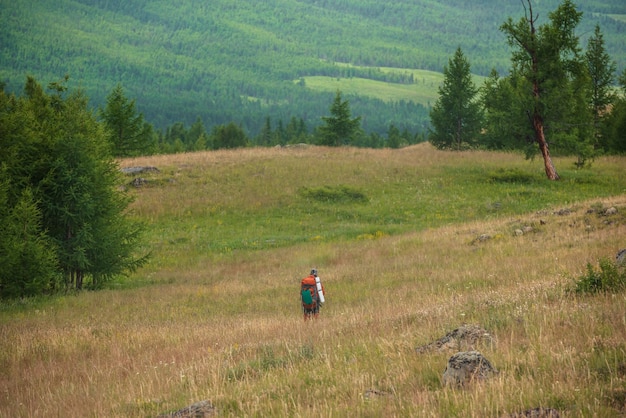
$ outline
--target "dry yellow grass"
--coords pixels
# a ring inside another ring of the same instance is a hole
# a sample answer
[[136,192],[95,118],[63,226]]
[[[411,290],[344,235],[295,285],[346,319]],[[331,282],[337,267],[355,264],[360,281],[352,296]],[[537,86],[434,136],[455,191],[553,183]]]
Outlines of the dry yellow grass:
[[[180,271],[164,265],[144,272],[159,279],[142,287],[65,296],[11,311],[0,318],[0,417],[144,417],[178,409],[202,399],[210,399],[224,416],[346,416],[494,417],[539,406],[557,408],[563,417],[608,417],[626,413],[626,295],[571,296],[564,289],[592,263],[626,246],[626,195],[575,203],[570,215],[557,215],[551,207],[544,212],[457,224],[397,235],[337,243],[314,241],[293,246],[201,259]],[[495,336],[496,344],[479,348],[501,372],[494,380],[462,390],[442,387],[441,376],[451,352],[418,354],[414,350],[464,323],[480,324]],[[329,297],[318,322],[304,323],[299,312],[298,282],[314,262],[318,266]],[[126,166],[154,164],[160,167],[181,167],[201,158],[199,165],[239,164],[248,157],[245,151],[172,156],[124,162]],[[601,205],[618,207],[620,214],[605,218],[586,210]],[[534,231],[517,237],[513,232],[521,225],[532,225]],[[138,200],[136,210],[148,213],[151,209]],[[368,151],[341,150],[357,158]],[[491,240],[475,241],[483,232],[491,235]],[[368,389],[385,394],[368,398]],[[160,193],[161,189],[145,189],[142,194]]]

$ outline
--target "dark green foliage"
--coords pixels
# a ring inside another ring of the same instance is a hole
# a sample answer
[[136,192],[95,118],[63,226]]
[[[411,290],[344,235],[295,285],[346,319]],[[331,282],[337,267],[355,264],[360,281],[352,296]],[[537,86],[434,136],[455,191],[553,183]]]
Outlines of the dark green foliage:
[[110,139],[113,155],[119,157],[123,157],[152,154],[155,150],[155,145],[153,141],[152,127],[144,121],[142,114],[137,114],[134,100],[129,100],[125,97],[122,86],[119,83],[107,98],[106,107],[100,111],[100,115],[108,131],[108,135]]
[[484,113],[484,120],[483,131],[480,137],[480,145],[492,150],[529,150],[528,154],[532,156],[536,153],[535,147],[530,150],[533,135],[531,126],[527,122],[527,115],[525,111],[529,106],[522,102],[517,92],[520,89],[526,89],[530,88],[527,82],[514,73],[507,77],[501,77],[494,69],[480,90],[480,98]]
[[626,269],[622,267],[617,266],[616,263],[606,258],[599,260],[599,271],[592,264],[588,263],[586,269],[586,274],[575,280],[573,290],[576,293],[596,293],[607,292],[605,293],[620,292],[626,290]]
[[[61,278],[58,272],[58,262],[54,244],[42,229],[42,216],[30,189],[24,190],[16,205],[11,208],[7,207],[7,199],[8,183],[5,178],[4,186],[0,185],[0,216],[2,223],[0,230],[0,298],[14,298],[37,295],[51,292],[59,287]],[[4,175],[6,170],[1,170]]]
[[604,38],[599,25],[596,25],[593,36],[589,38],[585,58],[590,79],[590,103],[593,115],[594,123],[594,145],[598,148],[602,139],[602,127],[605,117],[608,113],[609,107],[615,100],[615,95],[613,91],[613,87],[616,68],[616,64],[610,57],[606,51]]
[[602,145],[604,149],[610,152],[626,154],[626,71],[625,69],[618,79],[621,89],[620,95],[615,100],[610,113],[606,117],[603,126]]
[[319,202],[340,203],[354,202],[361,203],[369,202],[367,196],[361,191],[345,185],[335,187],[329,186],[325,186],[313,188],[304,188],[298,192],[304,198]]
[[226,125],[220,125],[213,128],[210,139],[213,149],[232,148],[238,148],[248,146],[248,140],[247,136],[241,127],[236,125],[233,121]]
[[337,91],[333,102],[330,109],[331,116],[322,117],[324,124],[318,128],[318,144],[322,145],[333,146],[349,145],[353,143],[357,137],[361,133],[360,126],[361,117],[352,118],[351,115],[350,105],[348,100],[342,100],[341,92]]
[[114,277],[140,266],[146,259],[133,255],[138,243],[140,227],[124,216],[130,200],[120,189],[121,175],[112,157],[105,127],[96,120],[82,92],[66,93],[65,82],[50,83],[50,95],[33,79],[28,78],[25,88],[25,96],[20,98],[2,93],[0,97],[0,129],[4,134],[0,139],[0,161],[3,165],[5,191],[4,196],[7,236],[22,242],[23,246],[13,245],[16,249],[5,267],[22,268],[24,277],[14,274],[7,278],[11,284],[3,283],[5,289],[12,288],[10,295],[33,294],[58,289],[59,277],[66,288],[99,287]]
[[454,149],[459,150],[476,145],[482,122],[482,116],[479,102],[475,99],[478,91],[471,78],[470,64],[459,47],[444,69],[444,82],[439,88],[439,98],[433,107],[430,113],[432,127],[429,136],[429,141],[439,149]]
[[548,14],[549,22],[538,26],[538,17],[532,0],[525,0],[523,4],[526,15],[516,22],[510,17],[500,28],[507,37],[508,43],[512,48],[511,60],[512,64],[511,75],[522,80],[512,97],[517,103],[513,108],[521,108],[526,115],[526,119],[533,132],[533,140],[544,160],[546,176],[551,180],[558,180],[559,176],[552,162],[550,148],[559,147],[563,152],[575,153],[585,159],[589,157],[588,138],[590,113],[586,107],[586,73],[579,52],[579,38],[575,35],[575,31],[582,18],[582,14],[571,1],[565,0],[553,11]]

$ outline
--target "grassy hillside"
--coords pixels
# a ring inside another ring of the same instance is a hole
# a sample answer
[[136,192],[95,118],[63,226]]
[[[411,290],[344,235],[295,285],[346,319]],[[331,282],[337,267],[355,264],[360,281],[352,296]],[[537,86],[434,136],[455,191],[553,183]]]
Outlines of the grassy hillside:
[[[83,87],[95,106],[102,105],[107,94],[120,82],[150,122],[160,128],[181,121],[192,124],[199,115],[207,127],[232,121],[240,123],[252,134],[257,133],[267,117],[288,122],[292,116],[305,118],[310,127],[320,124],[320,116],[327,114],[334,93],[310,80],[308,89],[292,81],[310,77],[352,78],[371,80],[364,87],[338,85],[350,90],[353,113],[364,116],[366,130],[385,132],[391,122],[415,132],[427,119],[427,111],[419,107],[398,108],[390,100],[415,100],[422,104],[436,92],[436,86],[403,80],[379,69],[385,67],[399,69],[403,72],[421,70],[440,72],[458,46],[462,47],[475,73],[484,76],[494,67],[504,73],[508,68],[510,53],[499,27],[509,16],[522,17],[523,11],[520,2],[407,0],[389,2],[354,0],[333,1],[301,0],[238,1],[216,0],[207,5],[189,0],[178,1],[114,0],[0,0],[0,79],[12,91],[21,91],[27,74],[33,75],[44,85],[70,74],[72,87]],[[579,5],[585,16],[579,30],[583,47],[595,24],[601,23],[608,51],[618,63],[620,71],[626,64],[623,17],[626,13],[621,0],[596,0]],[[542,20],[558,5],[558,0],[540,1],[536,6]],[[351,68],[335,63],[348,63]]]
[[[624,294],[574,295],[566,291],[587,266],[626,247],[626,178],[623,158],[600,158],[592,170],[575,171],[571,159],[554,159],[564,180],[550,183],[541,174],[541,161],[529,162],[515,154],[441,152],[423,144],[399,150],[305,147],[208,152],[120,161],[122,166],[152,165],[161,171],[144,175],[149,183],[130,192],[136,196],[132,213],[147,223],[147,246],[154,252],[151,264],[111,290],[0,305],[0,416],[95,416],[144,417],[175,410],[203,399],[211,400],[223,416],[449,416],[496,417],[541,406],[558,409],[563,417],[609,417],[622,413],[626,388],[626,301]],[[465,323],[482,325],[495,339],[495,343],[476,346],[501,372],[492,380],[462,390],[443,386],[441,376],[452,351],[419,353],[415,350]],[[329,298],[318,322],[303,323],[299,308],[298,281],[312,267],[318,267]],[[617,214],[603,214],[610,206],[617,208]]]

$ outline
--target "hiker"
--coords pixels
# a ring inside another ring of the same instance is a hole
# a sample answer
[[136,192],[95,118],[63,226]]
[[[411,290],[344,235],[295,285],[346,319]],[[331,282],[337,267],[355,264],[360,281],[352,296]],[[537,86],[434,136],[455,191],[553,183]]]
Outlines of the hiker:
[[305,321],[312,318],[318,319],[320,307],[324,302],[324,289],[318,277],[316,269],[312,269],[310,275],[301,280],[301,285],[300,292],[303,311]]

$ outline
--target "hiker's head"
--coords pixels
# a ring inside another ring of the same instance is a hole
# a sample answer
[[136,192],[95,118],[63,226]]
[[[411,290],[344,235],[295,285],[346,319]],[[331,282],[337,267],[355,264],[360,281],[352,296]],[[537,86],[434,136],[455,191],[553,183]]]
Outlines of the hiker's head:
[[310,274],[313,275],[317,275],[317,271],[316,269],[312,269]]

